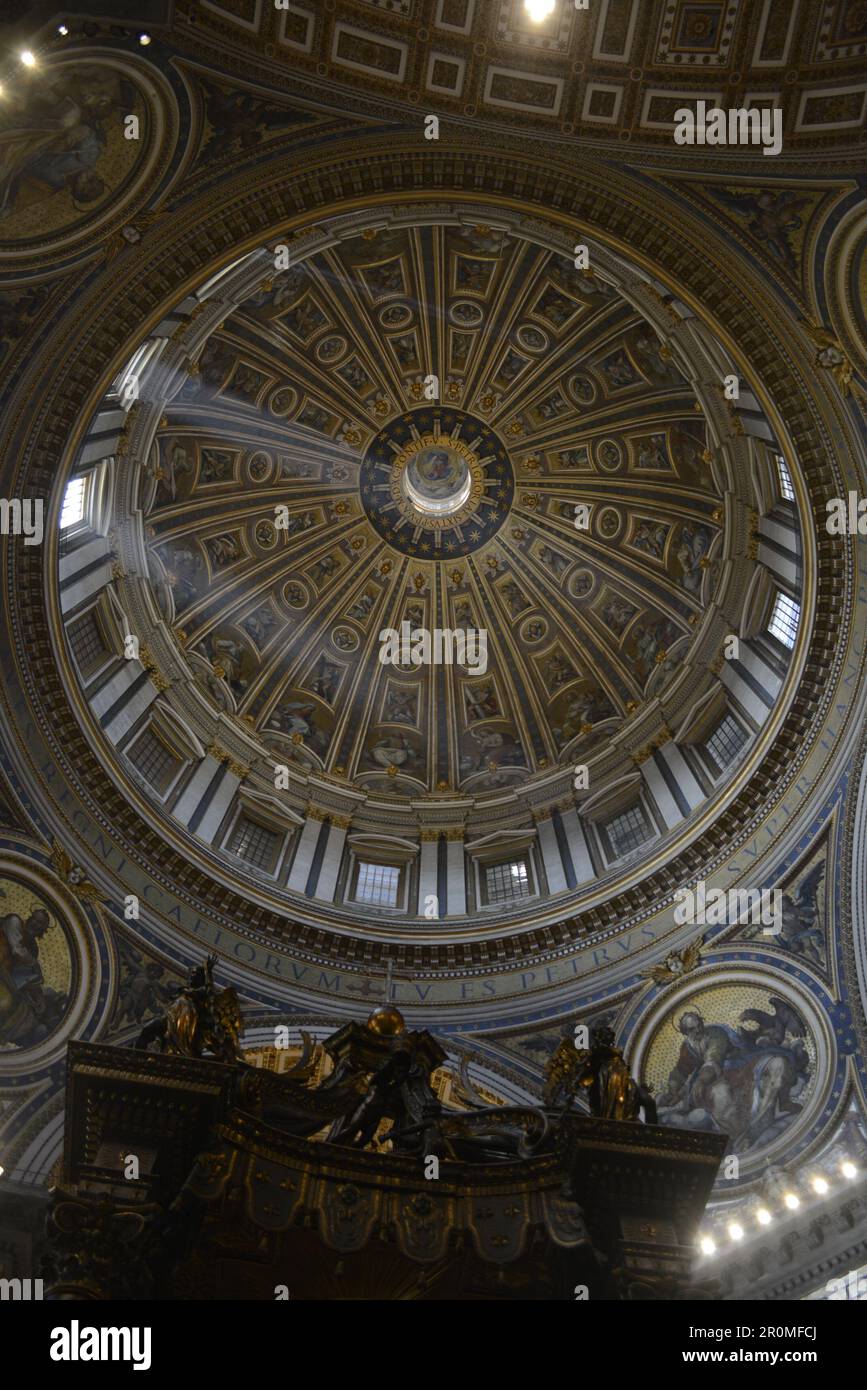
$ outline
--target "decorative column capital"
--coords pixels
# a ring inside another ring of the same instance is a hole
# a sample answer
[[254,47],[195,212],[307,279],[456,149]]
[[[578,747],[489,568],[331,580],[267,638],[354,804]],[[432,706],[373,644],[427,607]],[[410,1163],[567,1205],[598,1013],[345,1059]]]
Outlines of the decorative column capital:
[[226,764],[230,772],[242,781],[250,771],[249,767],[237,761],[232,753],[215,740],[206,750],[207,754],[219,762]]

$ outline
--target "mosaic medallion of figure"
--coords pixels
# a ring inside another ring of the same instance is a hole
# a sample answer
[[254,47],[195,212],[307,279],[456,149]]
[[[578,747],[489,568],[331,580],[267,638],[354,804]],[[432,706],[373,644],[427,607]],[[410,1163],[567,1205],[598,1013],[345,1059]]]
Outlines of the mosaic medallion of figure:
[[[115,212],[147,160],[152,140],[150,102],[126,69],[107,61],[80,62],[60,60],[20,78],[15,102],[6,102],[0,116],[0,243],[20,243],[64,236],[104,213]],[[126,130],[137,130],[136,138],[127,138]],[[133,116],[138,127],[124,124]]]
[[801,1118],[816,1083],[816,1042],[801,1011],[781,994],[754,984],[723,984],[707,987],[674,1006],[654,1030],[644,1062],[642,1079],[654,1088],[661,1124],[692,1130],[711,1130],[729,1135],[729,1152],[742,1155],[766,1149]]
[[5,876],[0,879],[0,1045],[0,1052],[24,1049],[40,1044],[58,1028],[70,1001],[73,981],[73,962],[66,931],[52,907],[38,894],[16,880]]

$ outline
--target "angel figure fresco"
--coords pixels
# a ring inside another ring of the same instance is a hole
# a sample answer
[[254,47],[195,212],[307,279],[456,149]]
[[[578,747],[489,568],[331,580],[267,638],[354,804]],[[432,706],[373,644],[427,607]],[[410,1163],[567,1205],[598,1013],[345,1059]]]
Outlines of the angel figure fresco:
[[372,610],[376,602],[376,595],[365,590],[352,604],[347,611],[347,615],[359,621],[363,621],[369,614]]
[[176,501],[178,482],[184,477],[192,475],[194,468],[194,463],[186,446],[176,439],[163,452],[161,462],[160,495],[164,494],[171,501]]
[[473,685],[465,685],[464,690],[467,718],[477,721],[498,717],[501,712],[498,699],[494,687],[490,682]]
[[266,605],[255,610],[242,620],[241,625],[255,643],[261,649],[266,646],[281,625],[280,620],[271,608]]
[[[460,765],[461,776],[465,777],[492,765],[497,767],[523,765],[525,761],[523,747],[511,731],[482,731],[473,728],[468,731],[467,738],[468,742],[461,756]],[[471,742],[476,748],[470,747]]]
[[369,750],[369,756],[378,766],[386,768],[392,767],[409,771],[418,766],[420,762],[420,755],[418,751],[403,734],[391,732],[382,736]]
[[391,722],[405,722],[412,725],[416,724],[418,693],[415,688],[402,688],[390,683],[383,711],[383,720]]
[[609,598],[602,608],[600,616],[603,622],[615,636],[620,637],[629,623],[638,611],[636,607],[615,595]]
[[573,695],[566,705],[560,725],[552,729],[560,747],[584,730],[584,726],[591,725],[616,716],[616,710],[610,700],[599,691],[587,691]]
[[122,967],[118,993],[118,1009],[117,1020],[120,1026],[129,1023],[141,1024],[158,1013],[175,998],[178,989],[169,982],[166,967],[159,962],[145,958],[128,943],[125,938],[118,936],[117,945]]
[[642,440],[639,445],[636,465],[637,469],[670,470],[671,466],[667,451],[666,436],[662,434],[653,434],[646,440]]
[[321,588],[325,580],[337,573],[339,568],[337,560],[330,554],[325,554],[311,568],[309,573],[315,584]]
[[577,673],[574,668],[559,652],[555,651],[549,655],[544,665],[542,673],[545,681],[551,691],[555,691],[575,678]]
[[603,374],[609,386],[613,390],[629,387],[639,380],[631,362],[625,352],[618,350],[599,364],[599,369]]
[[664,383],[677,383],[683,380],[681,374],[670,357],[668,349],[654,335],[640,334],[635,339],[633,350],[638,364],[650,381],[660,380]]
[[204,574],[204,562],[200,553],[186,545],[181,544],[175,546],[166,557],[169,563],[168,580],[173,592],[176,605],[179,609],[194,601],[198,594],[200,582]]
[[646,519],[641,519],[630,541],[631,546],[635,549],[643,551],[657,559],[662,559],[666,541],[670,529],[667,524]]
[[270,717],[267,727],[290,737],[298,733],[303,738],[309,737],[314,727],[313,721],[316,711],[315,704],[298,701],[293,701],[285,704]]
[[232,480],[234,468],[234,455],[230,451],[205,448],[202,451],[202,458],[198,482],[203,485],[223,483]]
[[302,514],[293,514],[288,517],[284,526],[278,528],[285,533],[288,538],[299,532],[310,529],[317,523],[313,512],[308,511]]
[[748,231],[793,273],[798,269],[792,238],[805,227],[803,214],[809,207],[811,198],[798,195],[795,190],[788,189],[772,192],[765,189],[757,193],[749,189],[733,190],[720,187],[715,190],[715,196],[731,211],[745,217]]
[[326,657],[322,656],[317,664],[310,682],[310,691],[328,703],[333,703],[343,674],[340,667],[328,661]]
[[660,653],[666,653],[669,647],[681,634],[676,625],[669,619],[658,619],[649,623],[640,619],[630,630],[630,636],[626,641],[633,640],[641,678],[645,680],[657,667],[661,658]]
[[303,742],[304,746],[321,758],[325,757],[330,741],[331,733],[321,721],[321,713],[314,703],[296,700],[283,703],[268,719],[266,729],[284,735],[294,742]]
[[[513,617],[530,607],[530,601],[525,592],[513,581],[509,580],[502,585],[501,591],[507,602]],[[460,620],[456,612],[456,620]]]
[[704,573],[701,562],[706,556],[711,544],[712,534],[709,529],[703,526],[684,523],[681,527],[680,538],[676,554],[676,558],[682,572],[681,583],[688,592],[695,594],[700,592]]
[[554,576],[559,580],[568,569],[571,561],[547,545],[543,545],[539,550],[539,561],[553,572]]
[[206,159],[224,158],[231,154],[257,148],[270,133],[273,127],[289,125],[300,119],[248,93],[212,89],[207,93],[206,106],[207,117],[211,128],[202,154]]
[[[470,603],[465,597],[456,602],[454,613],[454,620],[456,625],[460,627],[474,627],[476,626],[474,617]],[[525,606],[522,598],[521,607]]]
[[222,534],[206,538],[204,543],[210,558],[215,568],[222,568],[237,561],[240,557],[241,553],[240,545],[236,536],[231,534]]
[[[796,884],[782,894],[781,928],[779,934],[763,939],[776,948],[784,950],[822,968],[827,966],[827,951],[824,924],[824,905],[821,894],[821,886],[826,870],[826,863],[822,861],[813,866]],[[757,925],[744,930],[743,936],[751,938],[761,938],[763,929]]]
[[242,697],[249,685],[249,678],[243,674],[243,665],[246,654],[246,648],[234,638],[215,636],[206,642],[211,651],[215,674],[223,676],[234,693],[238,698]]

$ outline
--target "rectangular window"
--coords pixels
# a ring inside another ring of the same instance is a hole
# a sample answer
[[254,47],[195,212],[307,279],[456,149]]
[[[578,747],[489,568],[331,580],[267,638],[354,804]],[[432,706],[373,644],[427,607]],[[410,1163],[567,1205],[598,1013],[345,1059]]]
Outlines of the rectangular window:
[[604,827],[615,857],[620,857],[628,853],[649,839],[652,833],[641,808],[636,805],[613,817]]
[[527,863],[524,859],[485,866],[485,896],[487,903],[503,903],[517,900],[530,896],[531,890]]
[[130,760],[142,777],[162,795],[166,792],[174,779],[180,765],[178,759],[154,732],[148,728],[136,741],[129,753]]
[[82,521],[84,517],[87,487],[87,475],[80,475],[71,479],[67,485],[64,495],[61,512],[60,525],[62,531]]
[[247,863],[266,872],[272,873],[276,865],[279,849],[282,842],[282,836],[247,817],[242,814],[236,823],[228,846],[229,850]]
[[774,454],[781,495],[783,499],[794,501],[795,495],[790,472],[783,456],[779,454]]
[[74,658],[83,676],[100,666],[107,653],[101,630],[97,620],[92,613],[87,613],[69,624],[67,631]]
[[726,715],[708,739],[705,747],[716,766],[721,770],[731,764],[748,740],[748,732],[732,715]]
[[401,871],[399,867],[373,863],[359,862],[355,893],[355,901],[373,905],[393,908],[399,905]]
[[800,605],[793,599],[785,593],[779,592],[776,598],[769,626],[769,632],[788,648],[794,648],[800,616]]

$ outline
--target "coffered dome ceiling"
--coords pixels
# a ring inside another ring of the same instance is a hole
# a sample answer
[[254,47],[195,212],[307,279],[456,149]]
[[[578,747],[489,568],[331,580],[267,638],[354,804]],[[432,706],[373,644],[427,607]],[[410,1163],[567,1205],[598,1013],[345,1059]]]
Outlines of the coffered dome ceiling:
[[[151,483],[143,493],[150,575],[159,606],[208,698],[242,719],[274,754],[393,796],[525,786],[542,771],[602,754],[652,698],[663,701],[690,654],[699,620],[718,580],[724,541],[722,497],[712,469],[701,408],[671,350],[610,282],[576,270],[572,261],[506,229],[421,222],[347,238],[256,287],[205,341],[192,374],[164,414],[150,457]],[[487,631],[487,668],[381,663],[381,631],[419,628]]]
[[[462,917],[470,934],[490,932],[476,866],[492,853],[541,844],[535,901],[500,904],[505,930],[518,930],[530,911],[550,921],[552,892],[588,902],[664,863],[749,772],[749,753],[767,745],[786,709],[787,648],[749,654],[743,678],[723,670],[726,641],[766,628],[780,556],[760,552],[762,518],[780,490],[767,418],[745,375],[737,402],[724,398],[722,379],[735,365],[727,346],[660,282],[602,241],[493,203],[420,205],[399,199],[389,206],[326,217],[285,242],[274,238],[201,282],[154,336],[140,340],[89,424],[84,456],[103,459],[96,494],[114,566],[93,613],[99,633],[88,638],[74,578],[90,556],[82,536],[61,534],[60,597],[81,724],[120,786],[156,828],[228,881],[302,915],[369,921],[373,934],[398,925],[352,897],[352,867],[361,853],[421,856],[402,914]],[[149,691],[81,658],[93,640],[115,651],[137,641]],[[734,702],[744,706],[730,748],[707,764],[694,750],[726,717]],[[438,840],[463,841],[468,858],[449,870],[422,847]],[[116,445],[105,440],[115,401],[137,397]],[[799,567],[798,515],[789,503],[781,539]],[[414,656],[419,633],[445,649]],[[623,814],[620,842],[605,826]],[[220,764],[232,775],[209,785]]]

